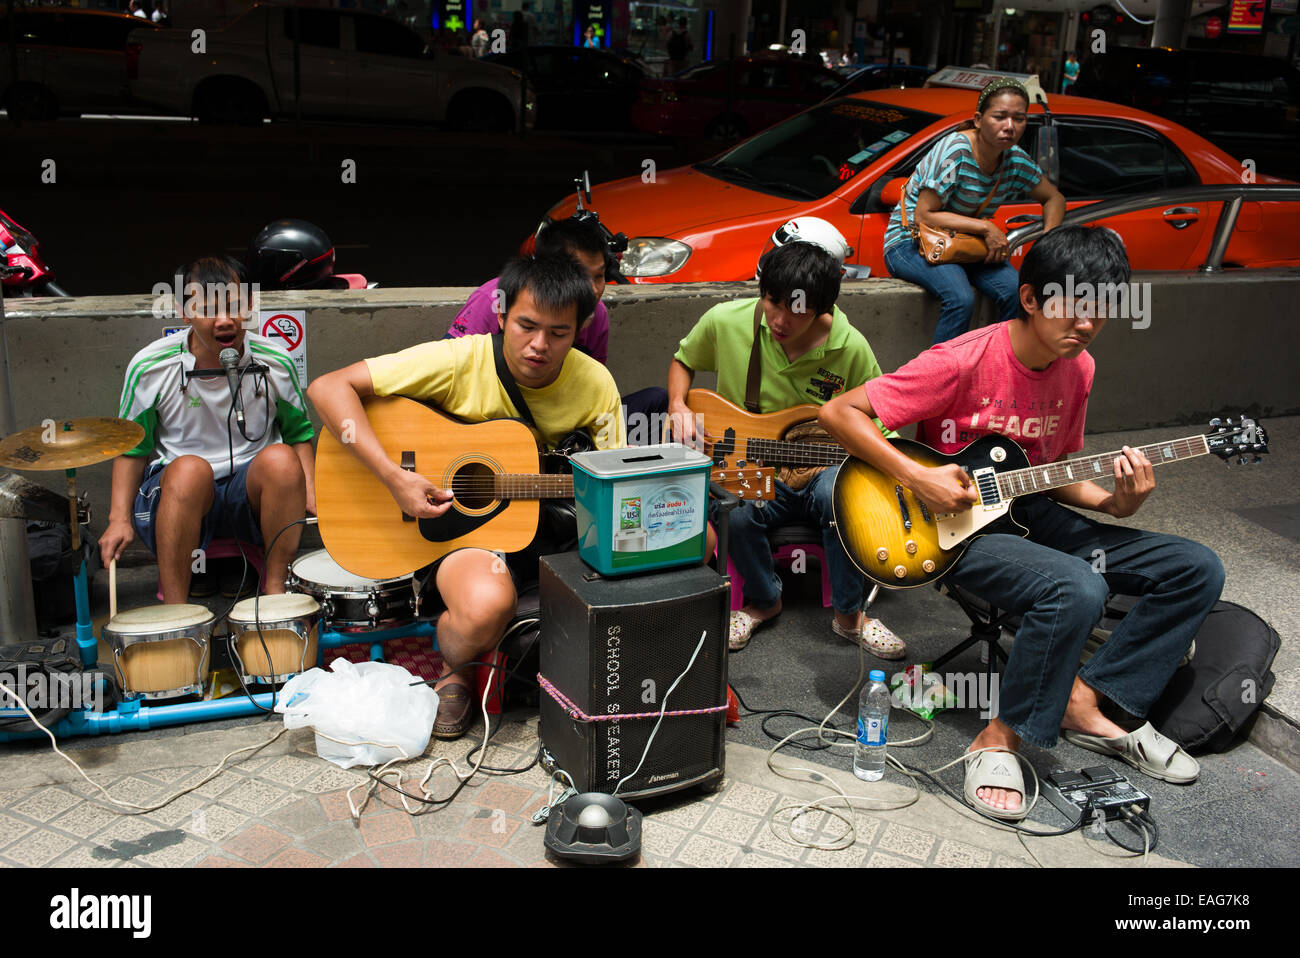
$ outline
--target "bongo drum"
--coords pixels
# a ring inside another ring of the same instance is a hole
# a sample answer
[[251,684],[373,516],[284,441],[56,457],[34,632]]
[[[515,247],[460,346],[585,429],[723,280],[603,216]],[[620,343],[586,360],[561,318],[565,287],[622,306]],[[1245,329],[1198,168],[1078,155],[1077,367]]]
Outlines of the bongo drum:
[[209,650],[215,615],[202,605],[174,604],[152,606],[129,610],[113,616],[103,630],[103,638],[113,651],[115,671],[127,698],[161,699],[202,693],[210,668]]
[[232,655],[244,682],[281,683],[316,665],[318,646],[318,626],[320,606],[311,595],[289,593],[246,599],[238,602],[228,616]]

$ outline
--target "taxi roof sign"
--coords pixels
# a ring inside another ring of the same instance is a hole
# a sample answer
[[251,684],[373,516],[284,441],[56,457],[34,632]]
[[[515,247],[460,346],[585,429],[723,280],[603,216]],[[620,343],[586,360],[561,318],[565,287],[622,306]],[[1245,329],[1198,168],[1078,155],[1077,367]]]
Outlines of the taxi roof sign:
[[1040,84],[1038,75],[1005,72],[982,68],[948,66],[939,70],[926,80],[925,86],[969,89],[977,91],[982,90],[990,81],[1001,78],[1009,78],[1017,80],[1024,85],[1031,98],[1031,103],[1046,102],[1047,97]]

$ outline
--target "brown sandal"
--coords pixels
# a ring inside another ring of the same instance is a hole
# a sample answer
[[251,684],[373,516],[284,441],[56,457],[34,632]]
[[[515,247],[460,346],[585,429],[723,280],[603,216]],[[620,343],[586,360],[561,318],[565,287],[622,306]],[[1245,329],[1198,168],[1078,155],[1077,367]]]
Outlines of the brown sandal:
[[463,736],[473,723],[473,697],[470,687],[464,683],[453,682],[436,690],[438,697],[437,715],[433,729],[433,737],[442,740],[453,740]]

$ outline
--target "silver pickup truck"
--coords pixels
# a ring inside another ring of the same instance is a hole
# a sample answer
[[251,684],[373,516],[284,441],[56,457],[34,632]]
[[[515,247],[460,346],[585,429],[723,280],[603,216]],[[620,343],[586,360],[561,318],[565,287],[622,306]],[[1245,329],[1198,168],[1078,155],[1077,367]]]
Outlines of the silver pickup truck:
[[504,131],[533,127],[536,100],[518,71],[427,48],[418,34],[392,19],[359,11],[258,3],[222,30],[160,30],[145,36],[131,84],[131,97],[140,104],[209,122],[252,123],[263,119],[323,118],[441,123],[458,129]]

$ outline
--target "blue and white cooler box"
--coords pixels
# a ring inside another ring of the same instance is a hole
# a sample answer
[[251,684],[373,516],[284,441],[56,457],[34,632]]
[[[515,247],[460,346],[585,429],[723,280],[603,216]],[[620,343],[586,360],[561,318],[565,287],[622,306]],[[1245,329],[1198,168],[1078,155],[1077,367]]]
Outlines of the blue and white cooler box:
[[580,557],[603,575],[617,575],[699,563],[705,560],[710,458],[680,443],[659,445],[579,453],[572,457]]

